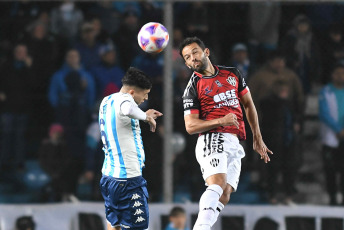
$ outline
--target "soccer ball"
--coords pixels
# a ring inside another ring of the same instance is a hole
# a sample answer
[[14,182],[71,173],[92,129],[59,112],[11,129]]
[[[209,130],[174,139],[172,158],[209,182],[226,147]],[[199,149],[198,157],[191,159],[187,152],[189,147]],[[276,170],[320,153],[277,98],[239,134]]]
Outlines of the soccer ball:
[[146,52],[151,53],[158,53],[162,51],[167,45],[169,40],[169,34],[167,30],[162,24],[154,22],[150,22],[142,26],[142,27],[138,34],[138,43],[141,48]]

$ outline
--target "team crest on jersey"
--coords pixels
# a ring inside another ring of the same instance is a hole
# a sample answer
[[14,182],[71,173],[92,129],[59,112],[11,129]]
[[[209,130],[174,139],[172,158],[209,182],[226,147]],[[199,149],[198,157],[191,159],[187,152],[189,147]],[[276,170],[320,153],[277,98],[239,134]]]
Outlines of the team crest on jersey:
[[216,83],[218,87],[222,87],[222,85],[220,81],[218,80],[216,80],[215,83]]
[[229,76],[226,81],[230,84],[234,86],[236,86],[236,81],[235,77],[233,77]]

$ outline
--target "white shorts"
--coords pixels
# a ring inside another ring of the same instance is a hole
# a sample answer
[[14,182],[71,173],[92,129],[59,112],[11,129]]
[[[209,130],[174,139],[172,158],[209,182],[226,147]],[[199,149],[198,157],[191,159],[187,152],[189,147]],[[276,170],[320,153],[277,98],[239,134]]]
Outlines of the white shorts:
[[241,146],[237,137],[229,133],[207,133],[198,137],[196,148],[196,158],[200,166],[204,180],[206,180],[209,176],[220,173],[227,173],[227,183],[233,187],[236,192],[238,184],[241,170],[241,159],[246,155],[242,146]]

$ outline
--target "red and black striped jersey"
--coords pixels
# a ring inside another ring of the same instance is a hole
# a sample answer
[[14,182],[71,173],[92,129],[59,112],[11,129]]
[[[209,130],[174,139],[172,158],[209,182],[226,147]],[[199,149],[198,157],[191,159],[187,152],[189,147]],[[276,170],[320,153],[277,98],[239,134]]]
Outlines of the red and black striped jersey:
[[214,65],[215,73],[213,76],[204,76],[196,72],[193,73],[184,92],[183,97],[184,115],[193,114],[199,114],[200,119],[207,120],[211,120],[222,117],[229,113],[234,113],[237,117],[239,124],[239,130],[234,126],[224,126],[218,127],[207,132],[217,132],[237,134],[240,140],[245,140],[246,136],[242,110],[240,104],[240,98],[248,92],[248,88],[243,77],[237,68],[233,67],[218,66]]

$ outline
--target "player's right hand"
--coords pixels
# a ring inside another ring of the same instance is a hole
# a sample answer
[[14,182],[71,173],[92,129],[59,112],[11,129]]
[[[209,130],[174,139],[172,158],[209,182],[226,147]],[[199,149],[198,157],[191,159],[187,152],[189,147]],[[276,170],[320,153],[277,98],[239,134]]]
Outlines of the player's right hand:
[[230,126],[234,125],[235,126],[239,129],[239,121],[238,123],[237,118],[235,114],[234,113],[230,113],[228,114],[223,117],[219,119],[219,124],[222,126]]
[[150,116],[147,115],[146,122],[148,122],[150,126],[150,130],[151,132],[155,132],[156,128],[156,122],[154,118]]

